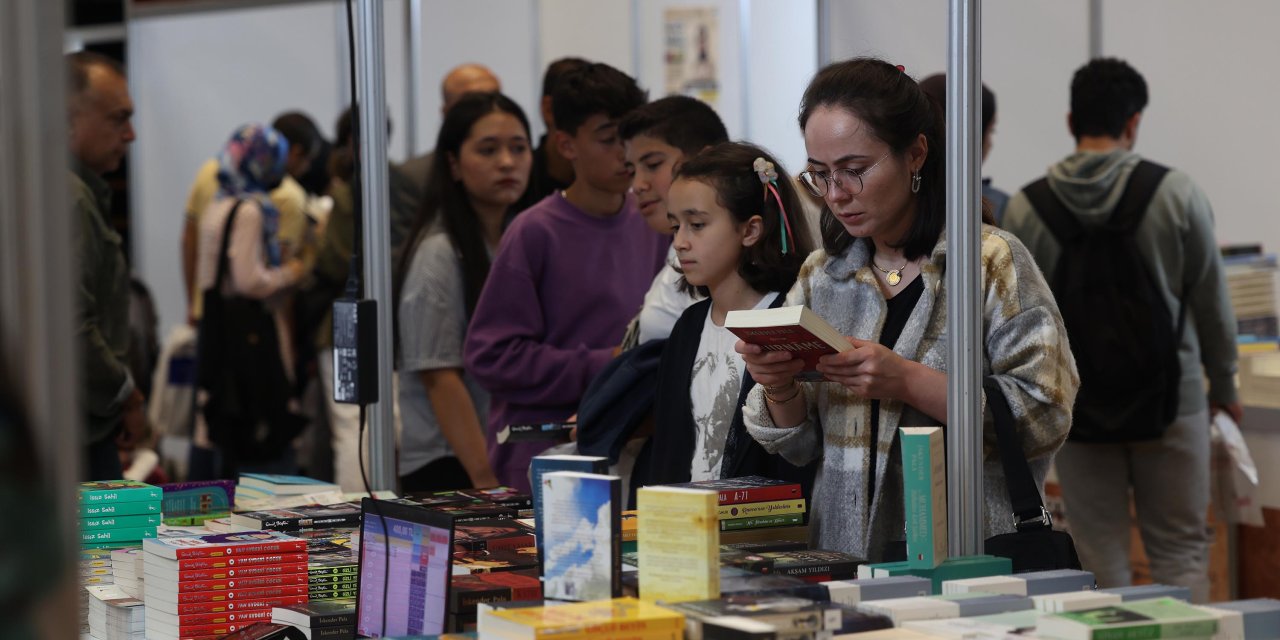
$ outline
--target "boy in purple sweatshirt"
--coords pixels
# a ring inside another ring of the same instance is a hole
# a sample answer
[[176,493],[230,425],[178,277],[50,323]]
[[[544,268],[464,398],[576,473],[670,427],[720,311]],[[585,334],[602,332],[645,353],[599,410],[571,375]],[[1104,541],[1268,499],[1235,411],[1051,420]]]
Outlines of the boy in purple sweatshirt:
[[559,152],[573,164],[576,179],[566,190],[553,193],[516,217],[503,236],[468,329],[464,352],[466,370],[491,394],[488,429],[489,459],[499,480],[508,486],[529,490],[527,472],[531,458],[547,446],[541,443],[496,444],[495,435],[504,425],[565,420],[576,412],[578,403],[589,382],[612,358],[630,319],[634,317],[655,274],[662,266],[671,239],[651,230],[640,215],[635,199],[628,192],[630,178],[616,124],[623,115],[646,101],[633,79],[609,65],[593,63],[567,74],[552,93],[555,139]]

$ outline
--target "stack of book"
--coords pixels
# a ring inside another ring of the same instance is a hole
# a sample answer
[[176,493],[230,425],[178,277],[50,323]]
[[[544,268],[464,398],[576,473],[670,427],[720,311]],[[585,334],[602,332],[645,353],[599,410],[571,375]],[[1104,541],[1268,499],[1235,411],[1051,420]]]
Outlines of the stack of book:
[[81,635],[89,633],[88,619],[87,615],[91,597],[86,587],[109,585],[114,583],[113,569],[110,549],[83,548],[80,553],[79,564],[79,583],[82,587],[79,591],[80,606],[78,606]]
[[269,619],[271,607],[308,602],[307,541],[276,532],[262,531],[237,534],[216,534],[192,537],[149,539],[144,542],[144,597],[147,606],[146,633],[147,640],[173,640],[184,638],[225,635],[250,622]]
[[768,540],[793,540],[807,542],[809,538],[806,503],[800,484],[754,476],[703,481],[678,484],[669,486],[717,491],[718,496],[721,542],[728,543]]
[[756,553],[721,553],[721,562],[728,566],[733,566],[761,573],[792,576],[811,583],[817,583],[853,579],[857,574],[858,567],[865,563],[864,559],[843,552],[816,550],[772,551]]
[[79,529],[82,546],[86,548],[120,548],[126,546],[137,546],[142,539],[155,539],[157,527],[161,524],[162,492],[160,488],[139,482],[126,480],[84,482],[79,485],[79,498],[80,512]]
[[308,585],[308,595],[312,601],[355,598],[357,594],[359,568],[357,559],[352,556],[343,556],[336,554],[322,554],[311,557],[307,565]]
[[981,616],[1021,611],[1035,611],[1035,606],[1030,597],[1007,594],[991,594],[980,592],[970,592],[957,594],[912,597],[865,601],[856,606],[860,611],[887,616],[897,627],[909,621]]
[[355,638],[356,612],[356,603],[354,599],[341,599],[279,607],[274,607],[271,611],[271,622],[292,626],[303,631],[309,640],[344,640]]
[[1277,317],[1276,287],[1277,259],[1275,254],[1252,253],[1225,256],[1223,260],[1229,295],[1237,322],[1237,331],[1240,336],[1273,337],[1280,335],[1280,322]]
[[90,595],[87,615],[90,635],[97,640],[144,640],[144,612],[143,601],[128,595],[114,585],[89,586],[85,589]]
[[130,597],[137,598],[142,598],[144,577],[143,554],[141,547],[130,547],[111,551],[111,569],[115,585]]
[[571,603],[561,605],[517,608],[498,608],[486,610],[479,615],[477,630],[479,638],[590,638],[598,640],[677,640],[683,639],[684,616],[672,610],[628,597]]
[[536,569],[528,569],[452,576],[450,586],[448,629],[453,632],[467,632],[476,630],[478,605],[483,604],[534,601],[542,599],[542,586]]
[[271,530],[285,532],[315,529],[354,528],[359,526],[361,518],[361,509],[359,504],[348,502],[329,505],[311,505],[232,514],[228,518],[229,523],[245,530]]
[[338,485],[296,475],[246,473],[241,475],[235,491],[236,510],[248,511],[272,508],[278,506],[294,506],[301,504],[340,502],[341,500],[324,500],[317,497],[330,494],[340,494],[341,490]]

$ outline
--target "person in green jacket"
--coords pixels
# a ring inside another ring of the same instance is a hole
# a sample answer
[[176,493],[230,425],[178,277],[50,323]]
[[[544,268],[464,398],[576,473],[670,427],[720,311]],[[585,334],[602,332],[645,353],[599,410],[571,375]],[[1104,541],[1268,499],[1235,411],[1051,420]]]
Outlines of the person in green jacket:
[[77,330],[83,354],[82,393],[86,411],[86,479],[115,479],[122,476],[118,447],[131,447],[145,437],[147,429],[143,397],[129,371],[127,357],[129,346],[129,269],[123,253],[121,236],[108,223],[111,191],[102,176],[117,169],[135,135],[131,122],[133,108],[122,64],[97,53],[81,52],[68,55],[68,134],[71,165],[69,184],[77,233],[76,252],[80,265]]

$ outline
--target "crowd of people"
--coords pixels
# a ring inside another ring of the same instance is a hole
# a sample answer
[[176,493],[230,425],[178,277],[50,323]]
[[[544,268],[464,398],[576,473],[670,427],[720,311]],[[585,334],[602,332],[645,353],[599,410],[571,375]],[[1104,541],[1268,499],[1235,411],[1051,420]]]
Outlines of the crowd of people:
[[[632,77],[606,64],[568,57],[548,66],[539,107],[547,134],[535,141],[529,118],[484,66],[462,64],[443,81],[443,120],[432,152],[391,168],[391,244],[393,275],[396,387],[397,472],[404,492],[502,485],[527,489],[529,462],[546,444],[497,442],[506,425],[580,420],[577,438],[614,454],[625,448],[630,486],[754,475],[800,480],[810,498],[813,544],[877,561],[898,557],[905,531],[899,427],[947,425],[948,317],[943,79],[914,80],[902,67],[872,57],[836,62],[816,73],[800,101],[798,125],[807,153],[806,166],[787,168],[767,150],[730,136],[710,105],[681,95],[651,100]],[[1235,333],[1207,200],[1186,174],[1169,169],[1141,219],[1137,243],[1172,318],[1179,318],[1176,410],[1165,430],[1137,441],[1076,441],[1072,414],[1091,374],[1072,353],[1078,333],[1058,304],[1060,243],[1027,193],[1003,194],[986,183],[981,246],[984,395],[1000,394],[1011,410],[1023,455],[1040,486],[1055,460],[1083,562],[1105,587],[1128,582],[1128,485],[1132,490],[1154,578],[1205,593],[1208,429],[1212,411],[1241,415],[1233,384]],[[325,475],[313,457],[298,456],[299,436],[332,457],[332,476],[346,491],[361,489],[359,410],[333,399],[332,302],[348,291],[361,189],[350,109],[331,144],[300,111],[238,128],[194,179],[181,242],[191,324],[231,377],[202,365],[194,441],[217,459],[205,472],[222,478],[247,470],[290,470]],[[80,229],[82,339],[86,354],[88,476],[119,477],[120,455],[147,438],[143,395],[126,365],[128,269],[107,218],[103,174],[119,164],[133,135],[124,69],[102,55],[69,55],[72,183]],[[1084,225],[1105,225],[1141,158],[1132,151],[1148,93],[1142,75],[1121,60],[1099,58],[1080,68],[1073,79],[1070,127],[1078,147],[1047,174],[1050,191]],[[799,360],[740,341],[723,326],[728,312],[805,304],[847,337],[850,349],[821,359],[822,382],[798,378]],[[983,468],[987,536],[1012,530],[1011,507],[988,411]],[[634,409],[625,429],[586,410],[601,392]],[[242,344],[209,332],[250,319],[260,330]],[[990,149],[996,98],[984,87],[984,153]],[[816,237],[805,217],[820,209]],[[225,380],[252,375],[250,388]]]

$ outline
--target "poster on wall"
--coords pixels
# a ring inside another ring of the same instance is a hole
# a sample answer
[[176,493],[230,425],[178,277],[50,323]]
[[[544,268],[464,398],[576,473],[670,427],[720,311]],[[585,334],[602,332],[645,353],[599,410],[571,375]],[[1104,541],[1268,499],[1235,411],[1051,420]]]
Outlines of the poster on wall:
[[718,70],[719,33],[717,9],[713,7],[679,7],[665,9],[663,16],[665,47],[665,88],[668,95],[678,94],[697,98],[716,108],[720,85]]

